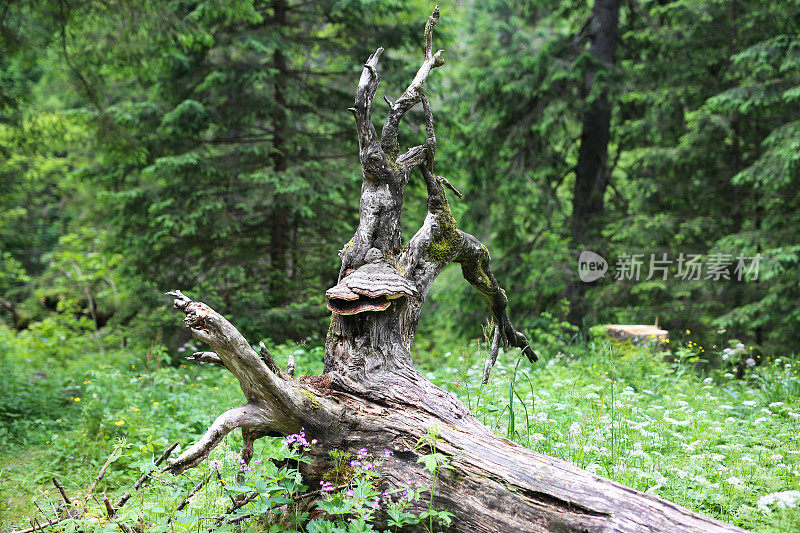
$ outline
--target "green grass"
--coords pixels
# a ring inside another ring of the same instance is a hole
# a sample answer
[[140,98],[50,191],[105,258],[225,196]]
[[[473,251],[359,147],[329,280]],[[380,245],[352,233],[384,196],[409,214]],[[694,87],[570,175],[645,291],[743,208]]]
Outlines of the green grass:
[[[480,384],[486,348],[473,343],[451,353],[415,353],[416,364],[436,383],[458,394],[476,415],[493,430],[539,452],[558,457],[642,491],[646,491],[730,523],[758,531],[785,531],[800,528],[800,509],[775,505],[759,509],[759,499],[771,493],[798,490],[800,479],[800,403],[795,361],[763,362],[739,381],[723,369],[700,371],[683,363],[668,362],[654,351],[598,339],[593,342],[569,344],[542,353],[542,360],[534,365],[520,359],[518,350],[501,355],[488,385]],[[216,415],[244,401],[237,383],[222,369],[197,365],[163,366],[164,353],[153,348],[148,355],[125,350],[106,354],[106,363],[96,354],[62,368],[48,394],[57,394],[61,411],[47,415],[34,406],[36,420],[14,419],[1,428],[11,443],[0,455],[0,530],[19,525],[36,510],[32,503],[41,491],[50,492],[50,475],[59,475],[71,494],[81,493],[116,445],[124,449],[97,491],[117,490],[132,482],[166,443],[178,441],[187,446],[203,432]],[[170,508],[208,470],[209,461],[187,475],[154,483],[125,506],[130,519],[162,524]],[[299,372],[320,373],[322,362],[321,347],[279,346],[270,349],[282,363],[292,351]],[[210,484],[187,509],[187,516],[206,516],[227,504],[221,484]],[[231,482],[236,466],[232,456],[240,447],[239,435],[230,435],[212,457]],[[263,439],[256,456],[281,454],[276,439]],[[6,364],[19,363],[24,351],[18,347],[6,352]],[[104,523],[98,509],[95,524]]]
[[[616,343],[599,342],[574,347],[575,352],[554,354],[533,367],[523,360],[515,372],[517,352],[500,358],[489,384],[480,386],[483,350],[462,350],[458,365],[453,365],[454,355],[444,358],[450,364],[433,375],[446,387],[459,394],[482,421],[499,433],[542,453],[562,458],[588,470],[742,527],[762,531],[786,531],[800,527],[799,509],[771,509],[768,513],[758,510],[759,497],[772,493],[798,489],[800,472],[800,398],[780,393],[798,385],[797,373],[784,362],[761,365],[741,382],[721,370],[704,377],[679,365],[667,363],[656,353]],[[513,411],[508,407],[513,393]]]

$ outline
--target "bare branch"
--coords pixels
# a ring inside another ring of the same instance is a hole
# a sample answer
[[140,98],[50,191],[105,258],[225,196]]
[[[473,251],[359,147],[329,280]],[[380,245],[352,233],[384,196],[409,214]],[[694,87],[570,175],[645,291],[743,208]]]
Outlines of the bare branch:
[[457,189],[443,176],[438,176],[439,181],[445,186],[449,189],[460,199],[464,198],[463,197],[462,193]]
[[355,118],[360,148],[362,149],[371,144],[377,140],[377,134],[371,119],[371,109],[375,94],[379,85],[380,77],[377,71],[377,63],[384,49],[381,47],[376,50],[368,59],[365,64],[356,90],[355,106],[350,109]]
[[52,477],[52,482],[60,494],[62,500],[64,504],[67,509],[73,504],[66,494],[64,487],[56,477]]
[[226,519],[225,517],[229,517],[233,512],[244,506],[252,501],[260,495],[258,492],[253,492],[238,500],[233,501],[231,505],[218,517],[215,520],[213,527],[209,528],[208,531],[211,532],[215,531],[223,521],[234,523],[240,521],[236,518],[230,518]]
[[70,517],[66,517],[64,518],[56,518],[48,521],[43,524],[38,524],[38,520],[35,526],[31,521],[32,527],[20,530],[12,530],[8,533],[32,533],[36,531],[40,531],[46,528],[57,524]]
[[294,377],[295,373],[295,359],[293,354],[289,354],[287,359],[286,372],[289,376],[290,377]]
[[443,65],[445,61],[443,56],[444,50],[439,50],[434,54],[432,50],[432,42],[433,30],[439,19],[439,9],[437,5],[425,25],[424,59],[415,77],[405,91],[391,107],[381,134],[381,146],[386,155],[392,160],[396,160],[399,153],[398,132],[399,124],[406,112],[423,99],[422,87],[432,69]]
[[454,262],[461,263],[463,276],[481,295],[486,302],[499,329],[500,336],[505,346],[519,347],[531,361],[537,361],[538,357],[531,347],[525,335],[515,329],[507,314],[508,299],[505,292],[499,285],[490,268],[490,258],[488,250],[479,240],[469,234],[459,230],[462,237],[463,245],[459,254],[454,258]]
[[213,352],[205,351],[201,351],[185,357],[186,360],[194,361],[225,367],[225,366],[221,359],[218,355]]
[[426,162],[428,158],[427,153],[427,147],[424,145],[419,145],[413,147],[397,158],[397,163],[404,172],[408,172],[414,168]]
[[111,520],[116,513],[116,512],[107,497],[104,497],[103,502],[104,505],[106,509],[107,516],[108,516]]
[[[206,485],[212,476],[213,472],[209,472],[203,479],[194,486],[179,504],[175,509],[174,512],[181,511],[188,504],[190,500],[202,487]],[[169,518],[168,523],[172,521],[172,517]]]
[[89,487],[84,497],[82,507],[85,508],[91,496],[93,491],[97,485],[99,481],[103,478],[110,464],[119,457],[120,449],[116,447],[113,452],[109,456],[96,477]]
[[498,325],[495,325],[493,329],[493,336],[489,356],[485,365],[482,383],[484,384],[488,383],[492,368],[496,362],[499,351],[500,343],[500,330]]
[[283,371],[275,361],[272,357],[263,341],[259,341],[259,351],[261,356],[268,368],[276,374],[280,378],[285,380],[287,377]]
[[244,428],[242,429],[243,443],[242,450],[240,456],[241,460],[239,469],[237,473],[237,483],[241,484],[245,482],[244,472],[252,459],[254,452],[254,441],[261,436],[258,432],[248,430]]
[[433,172],[434,168],[436,148],[437,144],[435,135],[433,115],[429,100],[425,94],[421,90],[421,100],[425,117],[426,142],[427,154],[427,160],[428,168]]
[[193,467],[202,462],[227,434],[234,429],[247,427],[252,428],[258,427],[266,429],[278,423],[274,418],[274,413],[260,406],[247,404],[227,411],[215,420],[200,440],[186,450],[164,470],[177,475],[188,469]]
[[193,301],[177,289],[166,294],[174,298],[174,306],[186,314],[184,322],[190,329],[193,336],[209,345],[218,356],[227,369],[236,377],[245,396],[250,403],[257,404],[266,398],[273,397],[283,406],[289,409],[302,407],[305,398],[289,384],[272,371],[235,327],[221,315],[202,302]]

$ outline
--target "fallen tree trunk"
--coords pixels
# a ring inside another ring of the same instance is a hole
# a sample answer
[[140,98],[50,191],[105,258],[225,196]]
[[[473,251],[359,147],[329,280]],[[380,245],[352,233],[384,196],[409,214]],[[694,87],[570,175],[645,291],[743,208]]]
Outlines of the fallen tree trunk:
[[[358,449],[393,451],[381,466],[383,490],[399,487],[409,478],[419,485],[433,487],[432,473],[416,460],[431,451],[424,438],[434,430],[436,452],[444,455],[449,467],[437,471],[432,503],[455,514],[447,530],[476,532],[531,531],[732,531],[736,528],[589,473],[563,461],[533,452],[492,433],[471,414],[457,397],[436,387],[414,369],[409,351],[425,297],[434,280],[450,262],[459,262],[465,279],[477,289],[487,303],[494,323],[493,362],[500,344],[520,348],[533,362],[537,359],[525,336],[515,329],[507,314],[507,297],[489,268],[489,251],[476,238],[459,230],[449,207],[445,188],[456,189],[433,171],[436,145],[431,107],[422,89],[428,74],[443,63],[443,51],[432,52],[432,33],[439,16],[438,7],[425,25],[424,58],[416,77],[390,110],[380,137],[372,124],[371,107],[380,80],[376,65],[383,50],[379,48],[366,62],[356,92],[354,112],[363,177],[359,228],[341,253],[342,263],[338,284],[326,293],[332,317],[326,344],[324,374],[293,379],[292,372],[283,372],[264,349],[260,356],[232,324],[208,306],[173,290],[174,306],[187,314],[184,321],[196,338],[208,344],[214,352],[200,352],[194,359],[221,365],[237,378],[248,403],[219,415],[202,438],[173,461],[169,468],[175,475],[202,462],[228,432],[240,428],[244,439],[243,460],[250,462],[254,440],[267,435],[288,435],[302,431],[319,441],[308,452],[312,460],[302,471],[312,485],[332,467],[328,450],[336,449],[356,455]],[[428,192],[428,216],[407,246],[401,246],[401,216],[404,189],[413,170],[419,167]],[[400,154],[397,130],[402,117],[419,102],[425,111],[426,143]]]

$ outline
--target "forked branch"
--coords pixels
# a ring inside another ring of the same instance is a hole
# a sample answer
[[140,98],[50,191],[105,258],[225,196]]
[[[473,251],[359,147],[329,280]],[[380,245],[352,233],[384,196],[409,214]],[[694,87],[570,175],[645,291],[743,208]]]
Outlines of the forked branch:
[[432,41],[434,28],[439,19],[440,13],[437,5],[426,23],[424,34],[424,58],[422,64],[414,78],[402,95],[390,106],[390,110],[382,131],[381,146],[388,157],[393,160],[397,160],[399,152],[398,131],[400,122],[405,114],[423,99],[423,85],[432,69],[443,65],[445,61],[443,56],[444,50],[439,50],[435,53],[432,52]]
[[356,91],[355,106],[349,109],[353,114],[355,118],[360,148],[363,152],[364,148],[377,140],[377,134],[371,119],[371,109],[380,80],[380,76],[377,70],[378,61],[384,49],[380,47],[368,58],[364,66]]
[[192,300],[177,289],[166,294],[174,298],[174,306],[187,314],[184,320],[194,337],[208,344],[215,352],[200,352],[194,355],[194,359],[224,366],[237,378],[248,403],[225,412],[216,419],[200,440],[183,452],[166,470],[178,474],[202,462],[219,442],[232,430],[241,428],[246,445],[256,439],[269,434],[289,434],[298,430],[304,424],[313,425],[315,416],[325,420],[332,415],[326,402],[314,399],[315,408],[311,416],[304,416],[314,396],[307,391],[301,391],[303,384],[288,380],[287,374],[282,372],[262,342],[261,357],[229,321],[205,304]]

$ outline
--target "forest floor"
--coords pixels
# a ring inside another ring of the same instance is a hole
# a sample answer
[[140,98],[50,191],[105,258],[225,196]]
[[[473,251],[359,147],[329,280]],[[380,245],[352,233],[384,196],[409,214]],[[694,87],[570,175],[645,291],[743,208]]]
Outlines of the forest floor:
[[[480,385],[486,349],[476,342],[447,353],[417,352],[415,361],[431,381],[458,394],[479,418],[496,432],[539,452],[561,458],[588,470],[755,532],[800,530],[800,384],[794,359],[765,359],[739,380],[724,369],[702,370],[691,357],[691,340],[686,340],[669,355],[627,344],[600,340],[562,345],[542,353],[542,361],[532,366],[515,351],[501,355],[488,385]],[[61,380],[70,386],[58,419],[19,420],[0,429],[7,444],[0,453],[0,530],[26,526],[44,492],[52,495],[51,476],[58,476],[71,494],[82,492],[116,445],[123,452],[112,464],[98,491],[114,491],[130,483],[167,442],[191,443],[217,414],[243,401],[236,382],[221,369],[198,365],[162,366],[131,351],[106,354],[107,363],[82,372],[80,364],[71,367],[74,374]],[[128,503],[128,517],[158,524],[184,493],[165,482],[155,484]],[[296,357],[298,373],[321,372],[321,347],[279,346],[270,351],[282,363],[291,352]],[[199,516],[226,504],[222,486],[207,487],[186,510]],[[237,468],[230,456],[240,445],[240,436],[231,434],[212,457],[229,477]],[[279,439],[261,439],[256,456],[280,455]],[[8,358],[25,361],[24,349],[16,346]],[[186,478],[189,484],[208,470],[207,463]],[[98,512],[95,524],[102,526],[104,517]]]

